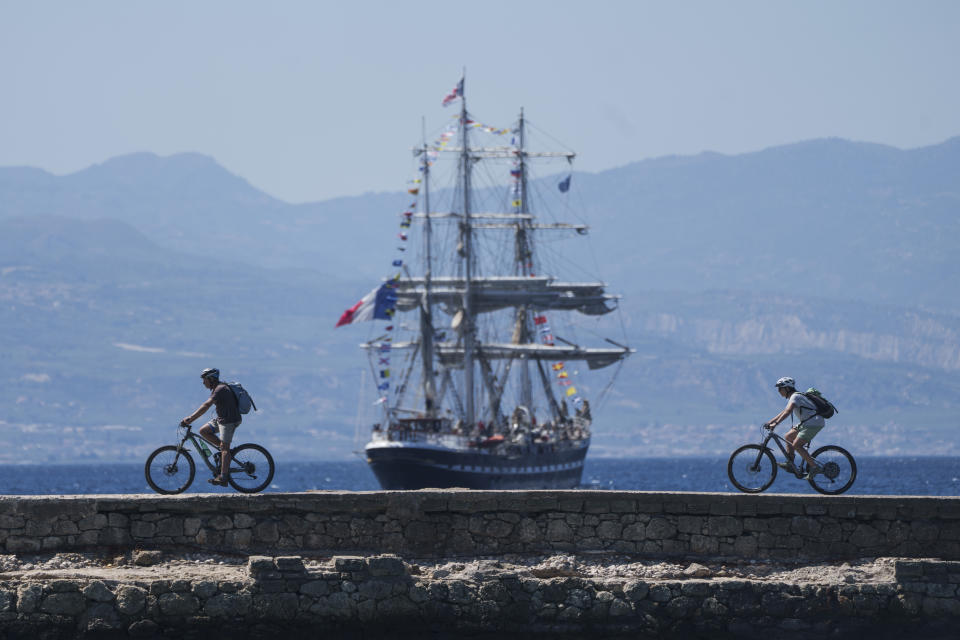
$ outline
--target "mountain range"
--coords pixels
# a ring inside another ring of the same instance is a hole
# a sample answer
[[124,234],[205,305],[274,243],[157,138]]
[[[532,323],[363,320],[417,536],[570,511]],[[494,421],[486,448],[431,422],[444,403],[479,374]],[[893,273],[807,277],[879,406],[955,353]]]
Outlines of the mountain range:
[[[573,173],[577,221],[587,222],[597,271],[620,294],[624,335],[637,354],[626,361],[599,412],[594,454],[720,453],[757,434],[746,426],[772,417],[781,405],[770,383],[783,374],[823,389],[842,411],[830,424],[863,452],[954,452],[960,448],[956,430],[960,396],[960,137],[910,151],[835,139],[810,141],[731,157],[714,153],[649,160],[594,174]],[[244,381],[263,412],[247,420],[252,433],[282,456],[341,458],[354,448],[358,408],[370,405],[360,392],[363,365],[354,328],[332,330],[336,317],[385,275],[379,255],[389,255],[394,244],[390,226],[408,198],[402,190],[296,205],[274,199],[200,154],[157,155],[142,153],[116,158],[71,175],[57,176],[33,168],[0,168],[0,399],[4,461],[85,460],[138,456],[172,439],[174,425],[206,397],[196,373],[212,363]],[[554,187],[557,177],[546,175],[530,186],[548,199],[564,198]]]

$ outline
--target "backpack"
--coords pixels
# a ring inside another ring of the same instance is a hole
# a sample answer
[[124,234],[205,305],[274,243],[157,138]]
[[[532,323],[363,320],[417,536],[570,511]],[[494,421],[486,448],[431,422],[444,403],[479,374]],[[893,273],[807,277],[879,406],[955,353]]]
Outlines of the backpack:
[[801,392],[802,395],[813,403],[816,409],[816,414],[827,419],[831,418],[838,411],[834,405],[821,394],[819,390],[811,387],[805,392]]
[[256,411],[257,410],[256,406],[248,392],[245,390],[239,382],[234,381],[225,383],[232,391],[237,401],[238,409],[241,414],[249,414],[251,407]]

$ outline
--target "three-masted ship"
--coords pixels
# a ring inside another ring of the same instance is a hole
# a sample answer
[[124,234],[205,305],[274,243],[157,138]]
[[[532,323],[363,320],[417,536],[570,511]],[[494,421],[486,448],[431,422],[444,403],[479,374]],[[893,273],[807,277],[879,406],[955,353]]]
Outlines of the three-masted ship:
[[[593,415],[578,368],[599,369],[622,361],[632,350],[608,338],[604,346],[581,346],[576,323],[562,329],[563,318],[575,314],[585,319],[614,312],[619,296],[608,294],[602,281],[571,281],[550,273],[549,255],[561,266],[569,261],[550,252],[551,244],[537,242],[543,234],[565,235],[574,240],[588,231],[585,224],[546,221],[533,203],[530,171],[533,162],[557,158],[571,162],[575,154],[569,151],[533,151],[527,148],[528,125],[522,111],[514,128],[497,129],[480,124],[467,112],[462,80],[444,102],[460,99],[459,113],[436,142],[416,148],[418,176],[409,192],[416,195],[416,206],[403,214],[401,239],[419,239],[418,252],[405,252],[394,264],[398,271],[373,294],[389,330],[364,342],[378,386],[380,417],[364,450],[367,461],[383,489],[404,489],[461,487],[475,489],[568,488],[579,486],[590,441]],[[431,190],[431,182],[445,155],[452,187]],[[510,171],[485,170],[484,177],[494,176],[494,186],[479,189],[477,177],[485,161]],[[488,145],[473,142],[483,134],[511,142]],[[571,174],[558,185],[562,196],[569,190]],[[431,207],[431,197],[447,206]]]

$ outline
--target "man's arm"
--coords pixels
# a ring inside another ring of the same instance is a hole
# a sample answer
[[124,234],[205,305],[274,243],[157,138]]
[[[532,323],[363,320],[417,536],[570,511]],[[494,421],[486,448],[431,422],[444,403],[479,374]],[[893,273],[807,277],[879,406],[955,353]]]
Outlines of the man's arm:
[[771,429],[775,428],[778,424],[787,418],[793,410],[795,406],[793,400],[787,404],[784,410],[766,424],[766,428]]
[[182,423],[191,424],[195,420],[201,416],[213,405],[214,401],[212,395],[208,400],[203,403],[192,415],[188,417],[183,419]]

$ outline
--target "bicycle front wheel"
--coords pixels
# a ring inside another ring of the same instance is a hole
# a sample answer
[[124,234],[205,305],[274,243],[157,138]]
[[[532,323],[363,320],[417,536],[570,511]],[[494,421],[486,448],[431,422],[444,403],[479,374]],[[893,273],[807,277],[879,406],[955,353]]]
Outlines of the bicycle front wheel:
[[768,449],[756,444],[749,444],[741,447],[732,454],[728,463],[728,477],[736,488],[743,492],[750,493],[759,493],[767,489],[773,482],[777,473],[777,467],[772,452]]
[[231,451],[229,484],[239,491],[245,493],[256,493],[266,488],[272,480],[275,471],[274,462],[269,452],[263,447],[256,444],[249,443],[238,446]]
[[152,489],[161,494],[171,495],[181,493],[189,487],[195,477],[195,463],[187,451],[176,446],[168,445],[155,450],[148,458],[145,465],[145,475],[147,482]]
[[857,466],[851,454],[841,447],[833,445],[828,445],[818,449],[811,455],[823,469],[823,473],[816,475],[809,479],[810,485],[820,493],[830,495],[840,494],[848,490],[855,481],[857,474]]

